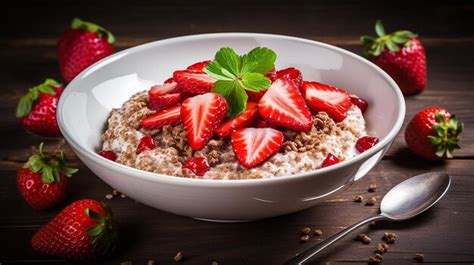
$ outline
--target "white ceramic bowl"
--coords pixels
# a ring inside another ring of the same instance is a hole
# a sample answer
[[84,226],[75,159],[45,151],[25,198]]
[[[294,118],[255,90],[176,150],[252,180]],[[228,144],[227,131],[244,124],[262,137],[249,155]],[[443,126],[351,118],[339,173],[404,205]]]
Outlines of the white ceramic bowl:
[[[60,130],[76,154],[94,173],[111,186],[138,201],[161,210],[195,218],[217,221],[245,221],[281,215],[311,207],[365,175],[381,159],[400,129],[405,115],[405,105],[403,97],[397,85],[386,73],[370,62],[350,52],[327,44],[299,38],[265,34],[235,33],[222,33],[180,37],[153,42],[125,50],[108,57],[86,69],[67,86],[58,105],[58,119]],[[101,147],[101,134],[105,129],[107,117],[112,108],[118,108],[134,93],[147,89],[153,84],[163,82],[177,69],[182,69],[195,62],[212,58],[217,50],[224,46],[232,47],[239,53],[244,53],[257,46],[269,47],[277,53],[277,69],[293,66],[301,70],[305,79],[318,81],[342,88],[367,100],[370,106],[364,116],[368,124],[368,130],[376,133],[381,142],[369,150],[353,158],[330,167],[302,174],[265,179],[247,180],[213,180],[191,179],[155,174],[128,167],[103,158],[96,153]]]

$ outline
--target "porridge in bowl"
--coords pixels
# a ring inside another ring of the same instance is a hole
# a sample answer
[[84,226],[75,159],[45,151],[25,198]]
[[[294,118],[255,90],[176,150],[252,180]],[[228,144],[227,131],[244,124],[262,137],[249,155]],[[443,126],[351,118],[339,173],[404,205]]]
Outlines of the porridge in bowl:
[[367,135],[363,113],[368,106],[364,100],[341,89],[317,82],[304,80],[299,70],[295,68],[275,70],[274,65],[276,55],[271,49],[259,47],[240,57],[231,48],[223,48],[218,51],[214,60],[196,63],[183,70],[175,71],[172,77],[163,84],[153,86],[149,90],[136,93],[120,107],[111,111],[105,131],[102,135],[102,149],[101,154],[119,163],[142,170],[179,177],[214,179],[246,179],[269,178],[312,171],[349,159],[378,143],[378,138]]

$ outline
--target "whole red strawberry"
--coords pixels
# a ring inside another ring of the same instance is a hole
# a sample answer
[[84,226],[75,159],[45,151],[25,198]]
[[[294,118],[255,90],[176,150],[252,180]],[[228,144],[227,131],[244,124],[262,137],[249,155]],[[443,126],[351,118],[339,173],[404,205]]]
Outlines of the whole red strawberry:
[[459,134],[463,132],[464,126],[462,122],[458,121],[455,115],[451,115],[446,109],[435,107],[431,107],[422,111],[415,115],[408,125],[405,131],[405,139],[408,146],[413,152],[422,157],[429,160],[440,160],[446,158],[452,158],[454,149],[459,149]]
[[71,28],[61,35],[58,41],[57,50],[57,55],[61,73],[65,81],[68,82],[75,78],[79,73],[89,66],[103,58],[113,53],[115,39],[111,32],[108,31],[102,27],[92,23],[83,21],[78,18],[76,18],[72,21]]
[[90,199],[83,199],[74,202],[61,211],[52,221],[45,225],[32,236],[31,245],[35,252],[44,255],[64,258],[70,260],[92,260],[111,251],[113,251],[118,237],[116,227],[112,217],[112,211],[104,204],[98,201]]
[[19,101],[16,111],[16,117],[20,118],[20,122],[25,129],[30,132],[36,134],[47,137],[56,137],[61,136],[60,130],[59,130],[56,118],[56,110],[58,101],[63,89],[62,85],[52,79],[47,79],[41,84],[29,89],[28,93],[22,96]]
[[379,37],[375,38],[368,36],[362,36],[361,41],[364,46],[364,55],[390,75],[396,82],[404,94],[414,94],[419,93],[425,89],[426,83],[426,60],[424,48],[421,42],[417,39],[417,35],[409,31],[404,30],[386,34],[383,26],[380,20],[376,22],[375,31]]
[[67,193],[69,185],[69,177],[77,171],[77,169],[66,167],[66,161],[64,155],[61,150],[59,156],[53,156],[44,154],[43,149],[43,143],[41,143],[38,152],[30,157],[28,161],[22,167],[18,168],[17,177],[17,186],[20,193],[30,206],[36,209],[44,209],[52,207],[61,201]]

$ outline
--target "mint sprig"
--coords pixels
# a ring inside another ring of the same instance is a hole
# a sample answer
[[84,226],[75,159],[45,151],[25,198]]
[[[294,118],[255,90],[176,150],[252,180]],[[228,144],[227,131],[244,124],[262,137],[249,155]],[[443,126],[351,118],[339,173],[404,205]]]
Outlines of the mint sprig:
[[232,48],[224,47],[219,50],[216,54],[214,60],[207,65],[204,70],[208,75],[218,80],[214,84],[212,92],[220,94],[226,98],[229,106],[227,116],[234,116],[244,111],[248,98],[245,90],[257,92],[267,89],[271,85],[271,80],[264,75],[273,69],[276,58],[276,53],[269,48],[259,47],[255,48],[245,55],[239,56]]

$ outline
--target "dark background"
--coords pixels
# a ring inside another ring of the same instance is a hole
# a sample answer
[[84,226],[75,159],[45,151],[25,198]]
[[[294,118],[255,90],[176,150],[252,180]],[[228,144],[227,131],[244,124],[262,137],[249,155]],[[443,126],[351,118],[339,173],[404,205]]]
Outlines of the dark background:
[[[73,177],[73,190],[65,202],[52,210],[36,211],[29,208],[19,195],[15,186],[16,168],[27,159],[30,149],[46,139],[24,133],[14,116],[14,109],[19,98],[27,89],[49,77],[60,80],[55,52],[56,40],[75,16],[98,23],[113,32],[117,39],[118,50],[150,41],[184,35],[214,32],[258,32],[290,35],[325,42],[359,53],[361,49],[358,39],[361,34],[374,34],[373,26],[377,18],[383,19],[387,32],[399,29],[409,29],[419,34],[426,49],[428,64],[428,88],[422,94],[407,98],[407,122],[415,113],[428,106],[437,105],[457,114],[467,127],[462,140],[463,149],[456,151],[456,158],[448,162],[427,162],[417,158],[405,146],[402,130],[385,158],[364,179],[320,205],[295,214],[248,223],[234,224],[218,224],[199,221],[166,213],[144,206],[129,199],[117,198],[109,202],[121,226],[122,246],[118,254],[106,260],[106,264],[118,264],[122,261],[132,261],[136,264],[144,264],[149,259],[155,259],[161,264],[174,264],[173,258],[177,251],[182,251],[186,258],[183,264],[211,264],[215,259],[221,265],[264,264],[280,264],[298,252],[355,222],[377,212],[377,206],[369,207],[351,201],[355,194],[367,195],[367,185],[375,182],[379,188],[375,194],[379,202],[385,192],[395,184],[417,173],[438,170],[446,171],[453,176],[453,185],[444,199],[433,209],[415,220],[404,223],[380,223],[374,228],[361,228],[358,232],[366,232],[372,239],[371,245],[364,245],[348,237],[321,256],[314,264],[364,264],[385,231],[395,231],[400,237],[384,256],[385,264],[400,264],[411,263],[415,252],[423,252],[427,263],[444,264],[472,264],[474,260],[474,194],[474,174],[471,169],[474,159],[474,94],[473,87],[474,1],[308,1],[252,1],[248,0],[214,1],[193,1],[189,0],[169,1],[62,1],[28,1],[11,1],[2,7],[0,42],[0,84],[2,95],[0,99],[0,246],[0,264],[64,264],[68,261],[36,256],[30,249],[29,241],[34,231],[47,222],[67,204],[80,198],[103,199],[112,190],[92,174],[66,146],[66,152],[80,172]],[[300,230],[306,226],[323,229],[323,236],[311,238],[310,243],[299,244]],[[54,149],[59,140],[48,139],[47,149]]]

